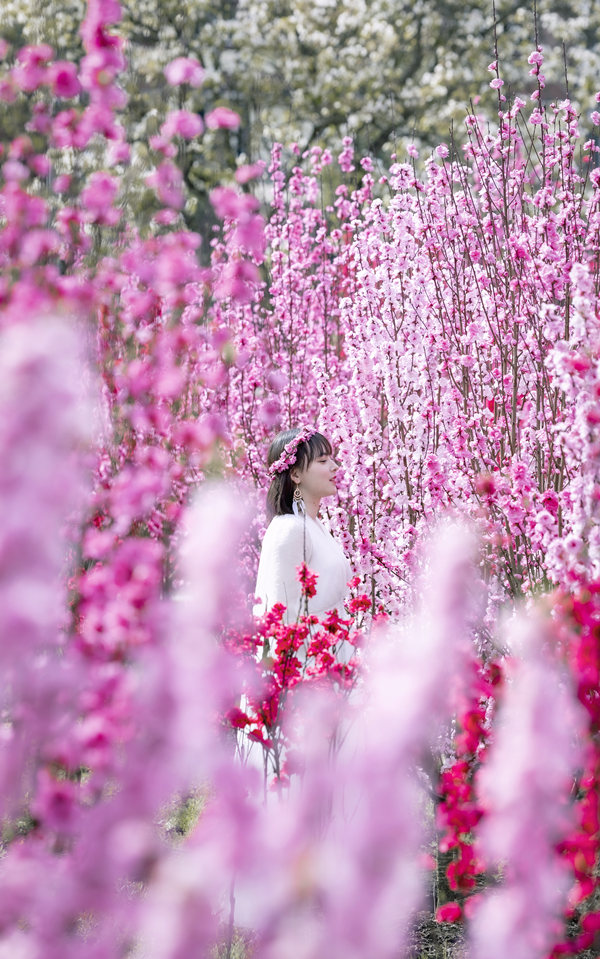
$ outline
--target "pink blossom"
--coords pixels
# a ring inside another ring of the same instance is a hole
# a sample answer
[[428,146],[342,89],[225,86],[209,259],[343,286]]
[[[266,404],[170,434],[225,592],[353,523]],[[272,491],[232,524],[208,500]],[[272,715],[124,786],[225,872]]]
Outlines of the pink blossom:
[[152,149],[168,158],[174,158],[177,154],[177,147],[162,135],[154,135],[149,138],[149,144]]
[[7,182],[12,181],[16,182],[23,181],[29,178],[29,171],[26,165],[20,161],[8,159],[2,165],[2,173],[4,178]]
[[116,78],[125,65],[124,59],[118,48],[101,46],[85,56],[81,61],[79,75],[81,86],[86,90],[90,92],[92,101],[111,107],[123,107],[126,101],[126,96],[123,90],[117,86],[115,82]]
[[87,185],[81,192],[81,203],[92,222],[115,224],[120,217],[120,212],[113,207],[119,188],[119,183],[116,177],[103,172],[96,172],[90,175]]
[[[392,158],[384,197],[375,195],[366,157],[362,173],[327,193],[328,150],[291,148],[295,166],[287,172],[279,145],[272,152],[264,223],[252,196],[227,187],[212,198],[222,222],[199,262],[200,237],[184,226],[181,172],[169,164],[149,181],[172,207],[158,211],[146,233],[119,219],[120,175],[82,185],[67,177],[63,146],[76,172],[94,161],[80,154],[93,139],[111,163],[127,161],[129,132],[121,124],[123,42],[110,31],[119,6],[91,0],[83,28],[85,103],[54,116],[48,96],[32,106],[27,128],[1,150],[8,174],[0,189],[0,373],[0,483],[4,508],[0,663],[5,680],[0,775],[7,819],[29,806],[37,825],[5,848],[0,878],[3,942],[16,953],[63,957],[76,953],[81,916],[89,955],[120,956],[129,942],[180,955],[226,951],[223,929],[250,930],[260,957],[303,956],[396,957],[426,888],[421,872],[431,798],[444,833],[437,846],[451,853],[446,878],[465,900],[481,954],[548,950],[565,901],[580,945],[593,948],[595,911],[580,921],[595,889],[598,764],[591,730],[598,726],[597,595],[600,567],[598,307],[594,278],[599,171],[580,181],[575,111],[567,100],[539,110],[532,151],[522,149],[518,101],[498,118],[471,117],[460,171],[430,160],[422,170]],[[276,428],[318,419],[341,461],[338,495],[328,503],[327,518],[354,566],[348,611],[374,630],[350,633],[336,612],[289,629],[276,609],[263,626],[244,619],[264,518],[265,452]],[[514,651],[501,722],[492,708],[493,670],[460,667],[491,655],[498,610],[541,589],[561,630],[557,636],[534,624],[532,645],[544,640],[544,655]],[[191,795],[201,778],[207,801],[195,832],[180,846],[162,842],[155,829],[173,794]],[[461,533],[438,539],[441,555],[421,548],[433,520],[446,510],[472,518],[482,541],[472,566]],[[78,390],[90,375],[70,336],[80,325],[102,380],[93,409],[81,403]],[[589,725],[568,739],[571,688],[551,656],[565,656]],[[258,484],[211,494],[205,479],[217,472]],[[20,76],[51,85],[52,63],[32,58]],[[503,877],[477,899],[468,893],[499,860]],[[342,172],[353,172],[353,143],[347,138],[339,155]],[[547,589],[548,581],[563,585],[561,618]],[[178,152],[162,135],[150,142],[165,158]],[[47,312],[56,303],[69,318],[68,333]],[[462,903],[445,903],[438,918],[453,922]],[[199,484],[207,498],[188,512],[183,507]],[[369,664],[346,702],[360,654]],[[248,503],[251,526],[239,540],[240,510]],[[81,452],[85,457],[85,502],[79,511]],[[432,742],[444,752],[440,777],[431,758]],[[19,91],[9,75],[6,97]],[[268,246],[268,270],[257,270]]]
[[46,770],[41,770],[38,774],[38,780],[35,798],[31,808],[31,812],[43,827],[60,832],[70,832],[77,812],[77,788],[75,783],[66,779],[57,780]]
[[204,126],[200,116],[187,110],[177,110],[169,113],[160,130],[162,136],[169,139],[175,135],[179,135],[186,139],[191,139],[199,135],[203,132]]
[[48,72],[47,62],[55,55],[53,49],[47,44],[23,47],[17,55],[17,63],[10,73],[15,84],[25,92],[31,92],[35,90],[46,81]]
[[186,83],[193,87],[200,87],[204,79],[204,70],[197,60],[191,57],[179,57],[170,62],[165,68],[164,72],[169,85],[176,86]]
[[281,405],[278,399],[272,397],[265,400],[261,405],[258,415],[260,422],[269,429],[276,429],[279,425],[281,421]]
[[234,259],[227,264],[222,273],[215,283],[214,294],[218,299],[231,298],[243,303],[251,300],[253,296],[260,277],[257,267],[251,262],[245,259]]
[[217,107],[209,112],[205,118],[206,127],[211,130],[222,129],[233,130],[238,128],[241,122],[239,114],[227,107]]
[[352,172],[354,169],[353,160],[354,154],[352,137],[343,137],[343,150],[338,156],[338,161],[340,168],[343,172]]
[[0,81],[0,101],[11,103],[15,101],[17,94],[17,88],[15,83],[10,76],[8,77],[3,77]]
[[184,206],[183,183],[183,178],[180,170],[172,163],[166,160],[158,166],[154,172],[145,178],[145,183],[156,191],[158,198],[165,206],[169,206],[175,209],[180,209]]
[[266,244],[265,229],[265,224],[262,216],[258,215],[243,216],[236,225],[233,237],[233,242],[238,246],[240,250],[253,256],[257,263],[262,262]]
[[55,231],[47,229],[33,229],[28,232],[24,238],[21,247],[21,253],[20,258],[22,263],[27,266],[31,266],[39,260],[49,255],[56,253],[60,245],[60,239],[58,235]]
[[240,193],[228,187],[217,187],[210,193],[210,200],[217,215],[223,219],[227,217],[235,219],[246,218],[252,211],[256,210],[259,204],[257,198],[249,194]]
[[157,224],[164,226],[172,225],[177,221],[178,215],[177,210],[171,209],[161,209],[155,214],[154,219]]
[[120,45],[118,38],[110,35],[106,30],[110,25],[120,21],[122,14],[118,0],[88,0],[86,15],[80,29],[80,33],[87,51],[104,48],[116,48]]
[[63,98],[71,98],[75,96],[79,93],[81,88],[78,78],[76,65],[68,61],[56,61],[48,68],[48,80],[51,86],[52,91],[55,96]]
[[131,148],[129,144],[123,140],[117,140],[112,142],[109,148],[107,157],[108,161],[111,165],[116,164],[125,164],[129,162],[131,158]]
[[43,177],[47,176],[51,170],[51,164],[50,159],[45,155],[41,154],[37,154],[29,158],[29,165],[36,175]]
[[73,109],[59,111],[54,118],[52,124],[51,143],[59,147],[74,146],[82,146],[83,143],[79,133],[79,126],[80,118],[78,113]]
[[273,392],[279,393],[287,385],[287,378],[284,372],[273,368],[266,376],[266,383]]
[[266,165],[263,160],[249,165],[243,165],[237,168],[235,174],[235,181],[241,185],[245,184],[261,176],[265,169]]

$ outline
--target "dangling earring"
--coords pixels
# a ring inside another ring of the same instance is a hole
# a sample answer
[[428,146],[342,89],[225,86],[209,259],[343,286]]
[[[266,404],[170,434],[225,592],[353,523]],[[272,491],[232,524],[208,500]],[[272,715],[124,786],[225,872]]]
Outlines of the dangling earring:
[[293,512],[296,516],[305,515],[305,506],[301,490],[299,485],[297,485],[294,490],[293,497],[293,501],[292,506]]

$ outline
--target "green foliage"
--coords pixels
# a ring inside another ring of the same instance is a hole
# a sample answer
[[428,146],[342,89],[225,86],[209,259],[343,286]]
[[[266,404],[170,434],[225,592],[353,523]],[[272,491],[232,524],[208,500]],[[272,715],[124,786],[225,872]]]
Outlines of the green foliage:
[[190,833],[196,824],[204,808],[209,797],[208,790],[198,790],[191,795],[176,797],[162,818],[162,825],[168,835],[176,841],[181,841]]

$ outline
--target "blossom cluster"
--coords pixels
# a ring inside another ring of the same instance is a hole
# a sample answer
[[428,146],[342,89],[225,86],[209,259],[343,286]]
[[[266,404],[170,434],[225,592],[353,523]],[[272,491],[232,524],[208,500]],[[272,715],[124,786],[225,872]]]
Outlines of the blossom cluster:
[[284,471],[294,464],[300,443],[304,442],[311,438],[316,431],[310,427],[303,427],[295,437],[286,444],[282,453],[269,467],[269,475],[271,476]]

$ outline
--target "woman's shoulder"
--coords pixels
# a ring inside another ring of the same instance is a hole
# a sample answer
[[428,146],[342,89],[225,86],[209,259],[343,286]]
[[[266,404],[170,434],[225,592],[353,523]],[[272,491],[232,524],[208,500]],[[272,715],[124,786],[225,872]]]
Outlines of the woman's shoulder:
[[303,533],[304,527],[304,521],[303,517],[288,513],[274,516],[271,520],[266,531],[266,535],[276,538],[284,537],[285,538]]
[[292,514],[281,514],[273,517],[267,528],[263,542],[275,547],[282,547],[300,545],[304,544],[305,536],[308,540],[308,530],[303,517]]

